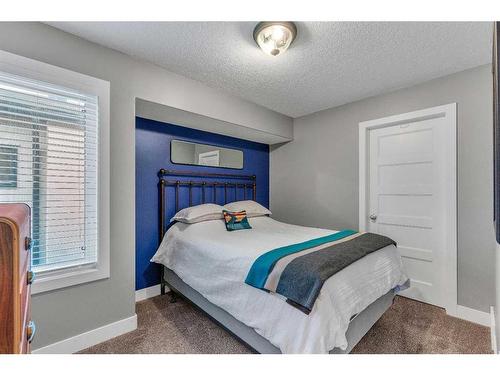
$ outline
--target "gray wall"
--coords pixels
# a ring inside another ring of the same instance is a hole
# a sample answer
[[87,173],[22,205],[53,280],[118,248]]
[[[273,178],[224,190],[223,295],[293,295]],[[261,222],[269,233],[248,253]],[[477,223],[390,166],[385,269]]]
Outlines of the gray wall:
[[274,216],[282,220],[299,224],[332,228],[358,228],[358,122],[455,102],[458,104],[458,304],[486,312],[494,302],[495,258],[495,245],[492,221],[492,82],[490,66],[482,66],[385,95],[378,96],[313,114],[294,120],[294,141],[271,148],[271,190],[270,205]]
[[245,127],[290,137],[292,133],[291,119],[259,106],[228,95],[220,91],[209,88],[200,83],[172,73],[151,64],[144,63],[110,49],[104,48],[40,23],[0,23],[0,49],[106,80],[111,81],[111,155],[111,199],[110,203],[111,225],[111,275],[108,279],[33,296],[33,314],[38,330],[34,345],[35,349],[130,316],[135,313],[134,278],[135,228],[135,99],[139,98]]

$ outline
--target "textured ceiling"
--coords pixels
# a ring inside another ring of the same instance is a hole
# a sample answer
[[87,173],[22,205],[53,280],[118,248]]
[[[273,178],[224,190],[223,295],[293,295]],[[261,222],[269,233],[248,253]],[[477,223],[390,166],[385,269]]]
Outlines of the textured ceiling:
[[265,55],[254,43],[252,33],[255,23],[239,22],[57,22],[50,25],[102,45],[154,63],[176,73],[189,77],[289,116],[298,117],[318,111],[411,85],[491,62],[491,41],[492,27],[490,23],[368,22],[298,22],[298,37],[286,54],[275,58]]

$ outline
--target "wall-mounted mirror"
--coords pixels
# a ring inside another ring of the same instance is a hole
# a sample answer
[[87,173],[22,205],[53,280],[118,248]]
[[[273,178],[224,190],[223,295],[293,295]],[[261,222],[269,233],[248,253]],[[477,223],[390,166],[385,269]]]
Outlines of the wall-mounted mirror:
[[215,167],[239,169],[243,169],[243,152],[238,150],[203,144],[196,143],[177,140],[171,140],[171,159],[172,163]]

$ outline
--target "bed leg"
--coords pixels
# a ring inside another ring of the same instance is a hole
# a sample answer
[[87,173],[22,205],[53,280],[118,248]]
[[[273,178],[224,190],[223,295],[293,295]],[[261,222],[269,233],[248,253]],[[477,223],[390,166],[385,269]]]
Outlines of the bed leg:
[[175,303],[177,302],[177,298],[176,294],[172,291],[171,292],[170,303]]
[[161,291],[161,295],[165,295],[166,292],[165,287],[165,283],[166,285],[164,278],[164,268],[165,267],[161,266],[160,273],[160,281]]

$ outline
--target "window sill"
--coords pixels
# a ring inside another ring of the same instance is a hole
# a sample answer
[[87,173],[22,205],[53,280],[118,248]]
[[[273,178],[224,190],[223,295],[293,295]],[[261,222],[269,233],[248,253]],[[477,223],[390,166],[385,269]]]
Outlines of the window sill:
[[109,278],[109,268],[101,267],[97,264],[80,266],[60,270],[41,272],[36,274],[36,278],[31,288],[31,294],[34,295],[55,290],[77,285],[99,280]]

